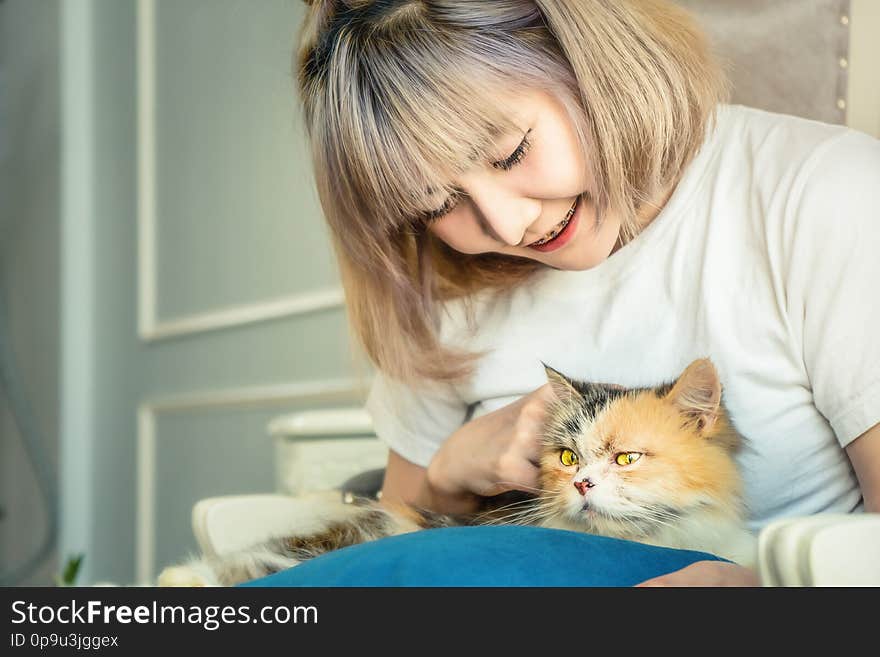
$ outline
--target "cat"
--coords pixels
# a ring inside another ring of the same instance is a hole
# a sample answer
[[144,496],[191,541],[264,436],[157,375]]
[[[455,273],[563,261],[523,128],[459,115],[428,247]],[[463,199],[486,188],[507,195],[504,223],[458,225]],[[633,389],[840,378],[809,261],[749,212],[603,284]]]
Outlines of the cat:
[[742,443],[722,402],[722,389],[715,367],[708,358],[694,360],[675,381],[650,388],[629,389],[616,385],[576,381],[544,365],[554,396],[546,415],[537,495],[522,496],[510,504],[510,494],[487,499],[481,512],[465,516],[443,515],[403,504],[387,505],[371,500],[330,509],[322,529],[300,536],[277,537],[241,551],[166,568],[158,578],[159,586],[228,586],[290,568],[307,559],[346,546],[423,529],[462,525],[525,524],[578,531],[663,546],[708,552],[752,568],[756,560],[756,539],[745,527],[740,478],[734,458]]

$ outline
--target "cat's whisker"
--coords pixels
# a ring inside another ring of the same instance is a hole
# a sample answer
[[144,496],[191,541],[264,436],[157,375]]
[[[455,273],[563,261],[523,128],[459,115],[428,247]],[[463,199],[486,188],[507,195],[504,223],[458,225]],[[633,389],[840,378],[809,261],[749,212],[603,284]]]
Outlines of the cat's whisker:
[[646,515],[658,518],[664,518],[676,520],[682,517],[682,513],[665,506],[663,507],[648,507],[644,509]]
[[673,511],[666,507],[643,509],[643,517],[647,522],[669,528],[674,528],[674,523],[682,518],[681,514]]
[[524,512],[522,513],[516,513],[494,517],[489,517],[481,520],[478,524],[483,525],[514,524],[528,524],[528,520],[532,517],[530,514]]
[[547,506],[534,509],[531,513],[523,513],[521,518],[536,521],[559,515],[559,511],[554,507],[548,504]]
[[524,492],[533,492],[537,494],[550,494],[556,491],[540,488],[527,486],[522,484],[518,482],[508,481],[497,481],[496,484],[501,485],[515,486],[515,490],[520,490]]
[[492,517],[487,524],[499,524],[503,523],[528,524],[556,515],[558,512],[554,509],[552,504],[536,504],[524,509],[514,510],[507,514]]
[[478,521],[482,518],[496,515],[501,511],[509,510],[519,512],[524,512],[529,510],[536,506],[536,500],[532,499],[527,500],[521,500],[487,510],[476,515],[474,519]]
[[530,507],[534,506],[539,503],[537,499],[527,499],[515,501],[510,503],[499,507],[496,507],[492,510],[497,510],[510,508],[521,507]]
[[521,522],[539,515],[539,511],[535,509],[523,509],[521,510],[514,510],[508,513],[499,515],[493,515],[487,519],[486,524],[494,524],[516,522]]

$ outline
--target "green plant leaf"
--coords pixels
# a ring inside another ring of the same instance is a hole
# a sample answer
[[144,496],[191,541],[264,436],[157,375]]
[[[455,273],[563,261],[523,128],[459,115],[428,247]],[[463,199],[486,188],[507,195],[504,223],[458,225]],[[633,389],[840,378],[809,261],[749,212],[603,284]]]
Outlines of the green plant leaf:
[[85,554],[78,554],[74,556],[69,557],[61,574],[55,576],[55,581],[58,586],[74,586]]

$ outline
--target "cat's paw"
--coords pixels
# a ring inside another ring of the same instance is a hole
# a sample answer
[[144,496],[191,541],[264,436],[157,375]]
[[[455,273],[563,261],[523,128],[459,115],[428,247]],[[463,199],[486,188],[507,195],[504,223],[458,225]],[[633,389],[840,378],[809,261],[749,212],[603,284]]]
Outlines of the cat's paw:
[[203,587],[216,585],[204,573],[190,566],[171,566],[164,569],[160,574],[157,581],[158,587]]

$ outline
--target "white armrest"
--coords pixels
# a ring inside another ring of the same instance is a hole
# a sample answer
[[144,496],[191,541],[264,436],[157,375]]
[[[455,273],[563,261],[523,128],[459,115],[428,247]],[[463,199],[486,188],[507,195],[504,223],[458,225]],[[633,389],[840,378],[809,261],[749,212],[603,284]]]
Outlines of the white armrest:
[[822,514],[814,516],[783,519],[769,524],[759,533],[758,556],[759,575],[764,586],[880,586],[880,514]]
[[340,494],[338,489],[296,497],[275,494],[235,495],[214,497],[201,500],[194,505],[192,512],[192,522],[195,538],[204,554],[212,556],[244,548],[274,536],[286,535],[294,530],[300,533],[310,531],[320,526],[322,510],[327,508],[327,504],[339,504]]

